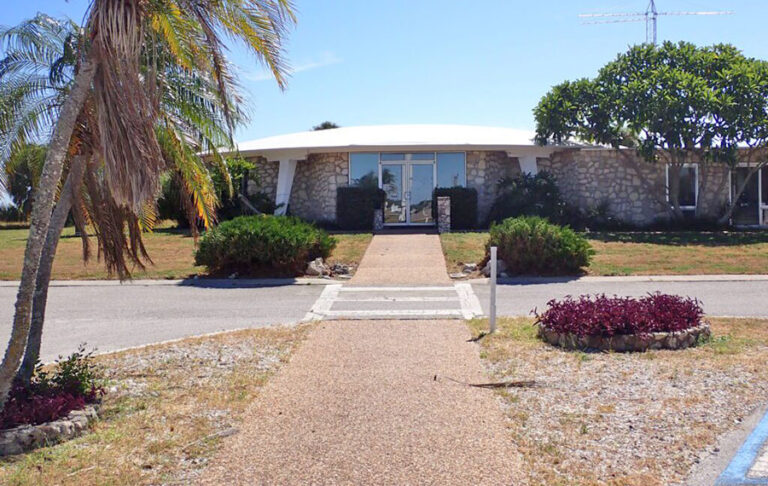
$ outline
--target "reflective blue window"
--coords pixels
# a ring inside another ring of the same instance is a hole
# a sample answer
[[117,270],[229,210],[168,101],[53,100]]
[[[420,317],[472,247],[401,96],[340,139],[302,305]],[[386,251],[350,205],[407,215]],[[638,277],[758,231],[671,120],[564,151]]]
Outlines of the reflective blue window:
[[351,186],[372,187],[378,187],[378,162],[379,158],[378,153],[350,153],[349,178]]
[[437,154],[437,187],[441,187],[445,188],[461,186],[462,187],[466,185],[466,172],[465,153],[459,152],[453,153],[445,152]]

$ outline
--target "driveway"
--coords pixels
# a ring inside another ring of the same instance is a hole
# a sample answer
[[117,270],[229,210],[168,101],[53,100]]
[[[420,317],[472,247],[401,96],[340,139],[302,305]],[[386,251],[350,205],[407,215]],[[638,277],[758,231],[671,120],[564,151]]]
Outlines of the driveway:
[[[633,296],[642,296],[651,292],[661,292],[698,298],[702,303],[705,312],[712,316],[768,317],[768,280],[744,281],[685,281],[663,282],[640,282],[622,281],[618,279],[614,281],[576,281],[561,283],[547,283],[509,284],[497,286],[497,311],[499,315],[510,316],[527,316],[535,308],[544,309],[549,300],[562,298],[568,295],[577,296],[583,294],[604,293],[608,295]],[[473,284],[472,286],[482,306],[484,313],[488,313],[490,289],[488,284]]]
[[[222,286],[206,286],[207,282],[196,282],[191,285],[173,285],[166,282],[149,281],[120,285],[114,282],[56,282],[51,289],[41,356],[44,361],[51,361],[60,354],[69,354],[82,342],[103,352],[194,335],[241,328],[295,323],[302,320],[318,299],[326,285],[295,285],[243,288],[231,287],[243,283],[237,282]],[[768,281],[635,282],[617,281],[552,283],[498,286],[497,306],[499,315],[513,316],[528,315],[533,308],[543,309],[550,299],[587,293],[599,293],[638,296],[657,291],[699,297],[708,315],[721,316],[768,317]],[[8,338],[17,288],[10,282],[0,285],[0,343],[5,344]],[[480,301],[484,312],[488,312],[489,288],[488,284],[473,284],[472,288]],[[451,302],[437,302],[430,305],[438,305],[448,307]]]
[[[194,335],[241,328],[294,323],[302,320],[323,289],[322,285],[296,285],[252,288],[224,288],[184,285],[176,285],[138,282],[121,285],[111,282],[97,283],[77,282],[73,284],[56,283],[50,288],[46,323],[42,342],[41,357],[42,361],[51,361],[61,354],[69,354],[85,341],[89,349],[95,347],[102,352]],[[0,288],[0,342],[4,346],[9,338],[17,287],[3,284]]]

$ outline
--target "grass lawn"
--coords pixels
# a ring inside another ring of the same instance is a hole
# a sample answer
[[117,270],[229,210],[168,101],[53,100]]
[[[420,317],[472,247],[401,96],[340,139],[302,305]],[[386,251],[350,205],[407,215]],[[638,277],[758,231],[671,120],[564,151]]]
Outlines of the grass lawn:
[[[587,271],[588,275],[681,275],[704,274],[768,274],[768,232],[594,232],[586,234],[596,253]],[[485,243],[488,237],[488,232],[445,233],[441,237],[449,272],[460,270],[460,264],[480,261],[483,257]]]
[[[135,269],[134,278],[161,279],[183,278],[205,273],[204,267],[194,265],[194,255],[195,243],[188,231],[177,229],[168,224],[162,224],[152,233],[145,234],[145,242],[148,252],[154,263],[142,271]],[[93,259],[85,266],[82,257],[82,246],[80,238],[74,235],[74,228],[68,226],[63,233],[54,262],[53,278],[61,280],[70,279],[104,279],[109,278],[103,266],[96,258],[97,243],[95,237],[91,237],[91,247],[93,251]],[[17,226],[0,227],[0,280],[16,280],[20,278],[24,251],[28,230]],[[334,236],[340,241],[329,259],[330,262],[355,263],[359,262],[371,238],[371,234],[339,234]]]
[[[517,446],[530,484],[594,485],[599,484],[644,486],[682,483],[699,460],[713,452],[718,437],[733,427],[768,399],[768,369],[763,365],[768,359],[768,321],[751,319],[712,319],[713,337],[710,342],[688,350],[635,353],[589,353],[566,351],[538,341],[531,318],[510,319],[499,319],[499,332],[479,340],[481,357],[494,380],[535,380],[534,387],[499,391],[512,439]],[[475,335],[487,329],[487,320],[476,320],[469,323]]]
[[131,485],[136,484],[193,484],[209,458],[213,456],[222,437],[236,433],[243,413],[255,398],[269,377],[287,361],[292,351],[303,339],[309,326],[295,328],[280,327],[241,331],[159,345],[97,357],[95,362],[104,367],[108,381],[99,419],[88,433],[76,439],[21,455],[0,459],[0,485],[85,484]]

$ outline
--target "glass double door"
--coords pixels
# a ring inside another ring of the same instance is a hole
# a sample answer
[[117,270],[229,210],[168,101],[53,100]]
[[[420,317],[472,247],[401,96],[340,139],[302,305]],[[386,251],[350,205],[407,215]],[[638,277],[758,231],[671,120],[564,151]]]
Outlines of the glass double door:
[[431,225],[435,223],[432,214],[432,197],[435,184],[435,167],[434,162],[403,161],[405,162],[382,162],[380,168],[381,172],[380,176],[381,186],[386,193],[386,200],[384,208],[384,225]]

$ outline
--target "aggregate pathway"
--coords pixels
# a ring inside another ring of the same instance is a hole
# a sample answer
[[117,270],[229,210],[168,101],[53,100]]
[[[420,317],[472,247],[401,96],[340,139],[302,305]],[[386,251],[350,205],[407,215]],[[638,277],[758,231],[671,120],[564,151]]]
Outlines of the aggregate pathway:
[[451,281],[448,276],[439,236],[435,234],[376,234],[373,238],[366,251],[354,276],[350,281],[350,285],[450,285]]
[[451,381],[447,377],[467,382],[486,381],[475,344],[466,342],[471,333],[460,321],[331,321],[318,324],[292,358],[291,363],[270,380],[251,407],[238,434],[222,441],[221,449],[204,474],[204,484],[519,484],[523,474],[504,424],[504,418],[492,391],[468,387]]

